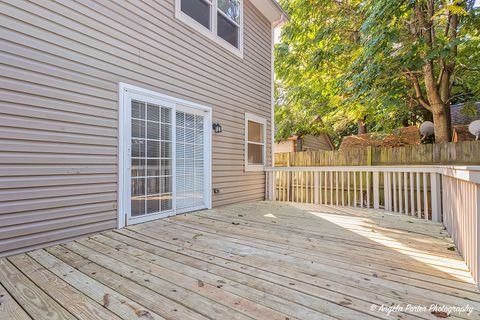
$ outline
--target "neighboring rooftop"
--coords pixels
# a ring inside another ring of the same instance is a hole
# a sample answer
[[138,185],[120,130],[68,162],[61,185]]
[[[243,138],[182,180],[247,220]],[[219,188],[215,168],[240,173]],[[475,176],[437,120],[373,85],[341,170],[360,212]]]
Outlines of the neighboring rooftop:
[[356,148],[364,148],[369,146],[374,147],[398,147],[410,145],[417,145],[421,143],[421,139],[418,127],[416,125],[397,129],[393,134],[384,135],[377,133],[369,133],[344,137],[339,149],[342,150]]
[[465,115],[463,109],[465,104],[459,104],[453,105],[450,107],[451,111],[450,110],[451,116],[451,121],[452,125],[467,125],[471,123],[472,121],[480,119],[480,101],[475,104],[477,111],[477,112],[475,116],[471,116]]

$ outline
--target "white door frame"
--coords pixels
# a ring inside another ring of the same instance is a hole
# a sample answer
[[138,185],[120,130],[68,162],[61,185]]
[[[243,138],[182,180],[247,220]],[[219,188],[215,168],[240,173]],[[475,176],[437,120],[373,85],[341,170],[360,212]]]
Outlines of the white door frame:
[[144,217],[136,218],[134,223],[138,223],[184,212],[177,211],[175,205],[175,195],[176,191],[175,180],[175,129],[176,125],[175,120],[175,112],[177,108],[184,111],[187,109],[197,113],[200,112],[205,116],[204,127],[204,146],[205,150],[204,167],[205,177],[204,181],[206,206],[192,208],[188,211],[198,210],[206,208],[210,209],[212,205],[211,185],[212,171],[211,166],[212,150],[211,146],[212,130],[212,111],[210,107],[202,105],[185,100],[172,97],[149,90],[119,82],[119,121],[118,144],[118,185],[117,189],[118,195],[117,201],[118,206],[117,211],[117,228],[122,228],[129,224],[128,217],[130,210],[130,158],[131,130],[130,125],[131,111],[131,97],[138,96],[145,100],[158,103],[160,100],[164,106],[172,108],[172,197],[172,206],[173,210],[158,214],[149,215]]

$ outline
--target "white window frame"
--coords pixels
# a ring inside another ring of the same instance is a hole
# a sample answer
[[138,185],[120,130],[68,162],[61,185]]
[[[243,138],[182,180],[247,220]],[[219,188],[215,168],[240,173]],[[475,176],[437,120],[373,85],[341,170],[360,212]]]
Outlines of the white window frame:
[[[142,88],[120,82],[118,87],[119,97],[119,131],[118,148],[119,152],[118,163],[118,188],[117,228],[122,228],[130,224],[143,222],[166,216],[180,214],[187,210],[176,210],[176,167],[175,169],[176,160],[175,155],[176,137],[174,116],[177,109],[184,109],[187,107],[193,110],[201,111],[205,113],[204,129],[204,167],[205,177],[204,186],[205,206],[194,208],[189,208],[188,211],[204,209],[211,209],[212,205],[212,166],[211,162],[212,156],[212,109],[209,107]],[[172,173],[172,209],[164,214],[153,214],[142,217],[135,218],[133,222],[128,219],[130,215],[129,200],[130,202],[130,162],[131,150],[130,143],[131,137],[129,124],[131,116],[128,106],[132,95],[140,95],[142,99],[148,100],[151,99],[154,104],[160,100],[166,102],[172,110]]]
[[[267,162],[266,157],[267,133],[267,123],[266,119],[256,115],[249,113],[245,113],[245,171],[264,171]],[[248,123],[249,121],[257,123],[263,125],[263,143],[253,142],[248,142]],[[248,159],[248,143],[253,143],[259,145],[263,145],[262,158],[263,156],[263,164],[249,164]]]
[[[243,60],[243,17],[244,13],[243,6],[243,0],[238,0],[240,4],[240,22],[238,23],[234,21],[220,10],[217,5],[217,0],[203,0],[207,2],[211,2],[210,21],[211,30],[207,28],[183,12],[181,10],[181,0],[175,0],[175,17],[192,28],[217,44],[218,44]],[[233,23],[239,27],[239,47],[237,48],[219,36],[217,34],[217,12],[228,18]]]

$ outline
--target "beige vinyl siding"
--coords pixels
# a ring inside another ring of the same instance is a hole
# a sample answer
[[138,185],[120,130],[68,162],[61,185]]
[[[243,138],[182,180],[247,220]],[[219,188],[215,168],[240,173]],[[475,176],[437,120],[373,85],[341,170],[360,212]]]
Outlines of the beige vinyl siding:
[[271,32],[269,23],[248,0],[244,1],[244,59],[239,58],[174,18],[174,0],[118,1],[71,0],[43,1],[4,0],[0,4],[0,187],[0,256],[69,239],[73,237],[115,227],[117,218],[118,108],[118,82],[123,82],[211,107],[213,120],[221,123],[224,132],[212,136],[213,187],[221,190],[213,196],[213,206],[263,199],[265,178],[262,172],[244,172],[244,113],[249,112],[267,119],[267,155],[270,162]]

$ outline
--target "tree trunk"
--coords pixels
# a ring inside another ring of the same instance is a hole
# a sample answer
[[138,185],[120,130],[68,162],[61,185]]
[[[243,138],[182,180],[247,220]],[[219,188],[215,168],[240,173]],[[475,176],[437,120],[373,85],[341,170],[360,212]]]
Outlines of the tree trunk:
[[436,106],[432,106],[433,120],[434,125],[435,141],[437,143],[442,143],[450,141],[450,135],[448,122],[448,118],[446,112],[446,106],[442,105],[438,105]]
[[364,134],[368,132],[367,131],[365,119],[361,119],[363,120],[358,120],[357,122],[358,132],[356,133],[360,134]]

